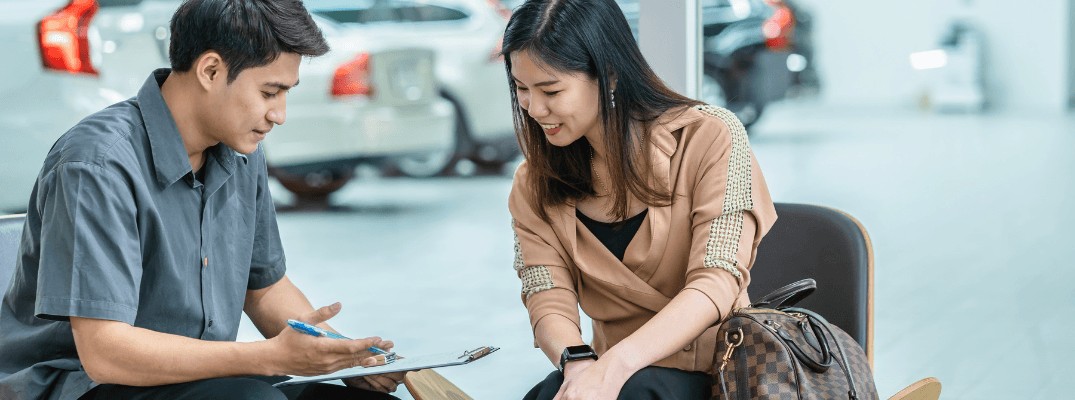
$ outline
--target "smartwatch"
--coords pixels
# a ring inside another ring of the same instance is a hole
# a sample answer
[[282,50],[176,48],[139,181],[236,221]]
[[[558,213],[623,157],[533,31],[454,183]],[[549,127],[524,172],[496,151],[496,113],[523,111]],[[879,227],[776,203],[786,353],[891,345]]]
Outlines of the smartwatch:
[[598,356],[591,346],[583,344],[585,345],[569,346],[564,349],[561,355],[559,365],[561,371],[563,371],[567,363],[570,362],[585,359],[597,360]]

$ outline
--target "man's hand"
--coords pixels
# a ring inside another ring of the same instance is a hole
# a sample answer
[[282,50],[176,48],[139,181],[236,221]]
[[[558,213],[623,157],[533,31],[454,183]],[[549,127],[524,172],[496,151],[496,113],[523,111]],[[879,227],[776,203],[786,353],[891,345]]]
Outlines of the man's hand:
[[[385,346],[390,348],[392,343],[376,337],[346,340],[317,337],[295,331],[290,328],[284,328],[280,333],[268,341],[272,349],[272,367],[274,375],[294,375],[307,376],[327,374],[346,368],[361,366],[369,367],[384,364],[384,357],[377,357],[367,349],[372,346]],[[322,307],[300,318],[301,321],[314,325],[320,324],[337,315],[341,308],[339,302],[330,306]]]
[[403,383],[405,372],[397,372],[378,375],[370,375],[344,379],[343,382],[348,386],[369,390],[387,393],[393,392],[397,390],[398,385]]

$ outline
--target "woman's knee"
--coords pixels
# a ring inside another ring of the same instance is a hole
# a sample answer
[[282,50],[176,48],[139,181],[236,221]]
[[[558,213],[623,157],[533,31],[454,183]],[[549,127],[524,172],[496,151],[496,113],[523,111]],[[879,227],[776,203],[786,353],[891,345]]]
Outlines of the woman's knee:
[[559,371],[553,371],[542,381],[536,385],[524,396],[523,400],[550,400],[554,398],[564,380],[563,374]]
[[665,385],[661,381],[660,374],[657,370],[650,368],[643,368],[635,373],[626,381],[621,390],[618,400],[654,399],[659,397],[662,393]]
[[640,370],[630,377],[621,390],[618,400],[685,399],[683,400],[709,399],[711,393],[712,379],[706,374],[651,366]]

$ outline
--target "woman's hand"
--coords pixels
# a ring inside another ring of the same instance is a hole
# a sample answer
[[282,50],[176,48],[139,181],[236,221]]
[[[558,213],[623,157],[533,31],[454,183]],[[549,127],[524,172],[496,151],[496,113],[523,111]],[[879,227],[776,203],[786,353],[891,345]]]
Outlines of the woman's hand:
[[618,397],[621,389],[633,372],[614,366],[614,364],[603,359],[598,361],[590,360],[582,360],[570,362],[565,365],[564,381],[553,400],[612,400]]

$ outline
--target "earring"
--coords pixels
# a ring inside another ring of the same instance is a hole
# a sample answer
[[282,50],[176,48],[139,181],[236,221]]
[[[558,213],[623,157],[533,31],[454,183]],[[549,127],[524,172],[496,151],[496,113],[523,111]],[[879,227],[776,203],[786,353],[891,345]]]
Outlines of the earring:
[[615,108],[616,107],[615,102],[615,97],[614,90],[610,90],[611,102],[611,108]]

